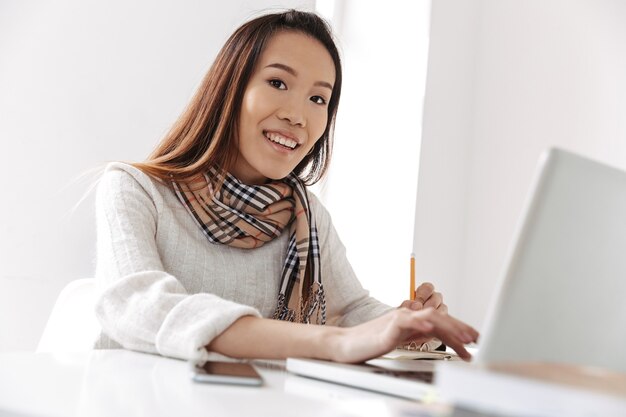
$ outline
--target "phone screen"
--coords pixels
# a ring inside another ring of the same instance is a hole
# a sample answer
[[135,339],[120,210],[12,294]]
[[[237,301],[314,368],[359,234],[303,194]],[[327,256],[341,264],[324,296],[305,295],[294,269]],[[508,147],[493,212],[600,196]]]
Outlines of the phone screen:
[[194,380],[200,382],[206,382],[230,384],[251,385],[262,385],[262,379],[253,366],[248,363],[238,363],[224,362],[208,361],[203,363],[195,364],[193,375]]

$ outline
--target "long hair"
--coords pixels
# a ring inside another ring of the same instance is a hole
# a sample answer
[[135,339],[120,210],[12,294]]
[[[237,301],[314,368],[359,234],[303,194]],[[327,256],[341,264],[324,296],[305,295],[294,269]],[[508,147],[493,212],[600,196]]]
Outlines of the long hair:
[[167,183],[171,181],[184,181],[212,167],[227,170],[234,164],[238,155],[237,141],[238,135],[238,124],[244,92],[258,60],[266,45],[273,35],[282,31],[296,31],[307,35],[322,43],[331,56],[335,67],[335,81],[328,107],[328,121],[324,132],[311,151],[292,171],[306,184],[310,185],[320,180],[328,168],[332,149],[332,138],[341,89],[342,75],[340,58],[328,24],[314,13],[289,10],[284,12],[264,15],[247,22],[237,29],[225,43],[188,106],[170,130],[145,161],[133,165],[150,175]]

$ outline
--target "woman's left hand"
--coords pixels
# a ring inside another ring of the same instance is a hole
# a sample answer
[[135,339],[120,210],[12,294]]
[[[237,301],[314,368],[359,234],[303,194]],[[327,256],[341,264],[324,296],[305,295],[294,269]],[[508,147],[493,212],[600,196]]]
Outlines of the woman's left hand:
[[447,314],[448,310],[447,305],[443,303],[443,297],[440,292],[436,292],[433,284],[429,282],[424,282],[415,291],[415,300],[407,300],[403,301],[400,307],[416,311],[431,307],[441,313]]
[[[443,303],[443,297],[440,292],[436,292],[433,284],[429,282],[424,282],[415,291],[415,300],[406,300],[401,303],[400,308],[405,308],[416,311],[422,310],[431,307],[440,313],[447,315],[448,311],[447,305]],[[433,350],[439,346],[441,342],[435,339],[429,338],[420,338],[412,341],[413,344],[420,346],[425,344],[427,345],[426,350]]]

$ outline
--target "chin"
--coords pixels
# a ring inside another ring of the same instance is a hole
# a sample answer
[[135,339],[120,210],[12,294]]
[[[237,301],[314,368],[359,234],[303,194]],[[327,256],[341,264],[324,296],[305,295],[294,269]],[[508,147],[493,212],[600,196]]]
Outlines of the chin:
[[266,167],[267,169],[260,171],[263,175],[270,180],[280,180],[288,176],[292,172],[295,167],[293,167],[282,169],[275,166]]
[[283,173],[275,173],[265,176],[270,180],[281,180],[288,176],[291,172],[290,170],[289,172]]

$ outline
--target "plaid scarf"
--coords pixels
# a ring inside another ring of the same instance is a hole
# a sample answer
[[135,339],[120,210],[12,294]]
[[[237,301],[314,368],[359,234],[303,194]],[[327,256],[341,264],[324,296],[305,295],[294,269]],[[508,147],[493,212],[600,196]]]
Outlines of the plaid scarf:
[[[174,191],[210,242],[248,249],[259,247],[280,235],[285,227],[289,226],[289,243],[281,277],[281,284],[273,319],[311,323],[312,316],[315,324],[325,324],[326,319],[325,296],[321,281],[319,240],[314,218],[311,213],[305,188],[297,176],[291,174],[282,180],[260,185],[245,185],[229,173],[221,174],[215,169],[211,169],[208,174],[201,174],[185,182],[173,182]],[[224,179],[222,186],[217,192],[213,191],[210,178],[218,178],[223,175]]]

